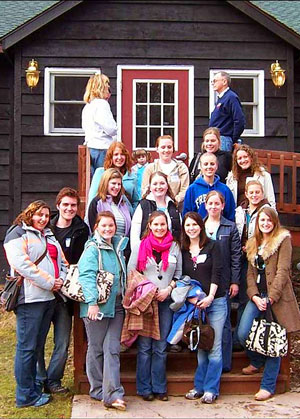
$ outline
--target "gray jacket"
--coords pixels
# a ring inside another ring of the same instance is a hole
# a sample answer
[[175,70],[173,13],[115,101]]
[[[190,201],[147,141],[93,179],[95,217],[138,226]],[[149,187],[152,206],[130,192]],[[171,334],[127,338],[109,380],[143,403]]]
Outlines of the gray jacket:
[[33,263],[44,253],[46,246],[46,240],[57,248],[58,252],[58,257],[57,261],[59,269],[59,277],[64,280],[66,276],[67,268],[67,263],[65,259],[59,243],[52,232],[49,228],[45,228],[42,235],[40,231],[23,223],[22,226],[12,226],[7,233],[4,242],[4,247],[7,259],[11,269],[16,271],[24,277],[24,280],[21,292],[22,302],[26,303],[41,302],[51,300],[55,298],[51,289],[53,288],[55,279],[55,272],[52,260],[48,252],[41,262],[37,266]]
[[[144,274],[148,279],[160,289],[163,289],[167,287],[173,279],[180,279],[182,272],[182,258],[181,251],[177,243],[173,242],[170,248],[169,253],[169,268],[165,271],[162,270],[162,260],[158,265],[153,258],[149,259],[145,269]],[[132,250],[130,258],[128,263],[127,270],[128,274],[132,270],[137,269],[137,262],[138,256],[139,246],[135,246]],[[157,277],[159,276],[163,277],[160,279]]]

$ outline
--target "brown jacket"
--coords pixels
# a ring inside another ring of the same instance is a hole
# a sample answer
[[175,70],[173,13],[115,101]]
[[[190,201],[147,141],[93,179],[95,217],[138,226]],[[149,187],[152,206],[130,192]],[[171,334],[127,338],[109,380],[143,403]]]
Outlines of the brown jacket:
[[[300,330],[300,314],[298,304],[295,297],[291,280],[291,263],[292,249],[290,233],[286,230],[281,228],[276,236],[272,239],[271,243],[264,248],[262,254],[266,266],[265,270],[268,293],[268,296],[274,300],[272,307],[274,313],[279,323],[286,328],[288,332],[292,332]],[[256,250],[254,245],[254,237],[248,240],[247,247],[247,257],[249,261],[247,277],[247,292],[250,299],[255,295],[259,293],[256,282],[257,276],[257,270],[254,265]]]

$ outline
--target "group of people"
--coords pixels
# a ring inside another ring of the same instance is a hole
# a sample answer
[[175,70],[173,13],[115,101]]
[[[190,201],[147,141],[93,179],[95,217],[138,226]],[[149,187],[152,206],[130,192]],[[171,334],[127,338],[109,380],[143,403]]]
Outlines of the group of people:
[[[72,321],[72,304],[65,299],[60,292],[69,264],[78,263],[80,281],[85,299],[80,305],[80,316],[83,320],[88,342],[86,370],[90,386],[90,396],[115,409],[127,410],[120,378],[120,358],[121,344],[128,349],[136,340],[137,350],[136,392],[146,401],[168,401],[166,363],[168,350],[181,350],[184,345],[182,341],[182,325],[192,312],[204,311],[215,333],[213,348],[209,351],[197,350],[198,365],[195,372],[194,387],[185,396],[190,400],[201,398],[202,403],[212,403],[218,398],[222,372],[231,371],[232,349],[235,341],[244,347],[253,320],[270,302],[279,322],[290,332],[300,330],[299,309],[294,295],[290,276],[291,254],[291,238],[289,232],[280,226],[271,176],[259,162],[252,149],[245,144],[234,147],[234,152],[221,150],[220,129],[209,127],[203,134],[202,152],[194,170],[194,180],[190,181],[189,169],[184,163],[173,158],[174,144],[171,135],[162,135],[155,140],[158,159],[151,163],[146,150],[134,151],[135,167],[131,155],[122,142],[114,140],[116,129],[110,117],[102,121],[103,112],[111,112],[106,100],[110,97],[109,79],[103,75],[94,75],[88,83],[85,97],[87,104],[83,111],[83,124],[86,128],[86,143],[90,149],[93,174],[84,221],[76,215],[79,199],[77,192],[67,187],[58,194],[56,202],[58,214],[51,218],[49,205],[42,201],[34,201],[17,217],[5,238],[4,248],[10,267],[24,277],[16,311],[17,323],[17,344],[15,366],[17,407],[41,406],[49,402],[51,393],[62,393],[68,391],[61,383],[66,360]],[[255,374],[264,366],[263,379],[255,400],[266,400],[274,394],[281,358],[269,358],[247,351],[250,365],[242,370],[244,374]],[[96,277],[100,266],[114,276],[111,292],[105,303],[99,304]],[[47,370],[44,361],[44,344],[52,321],[54,325],[54,350]],[[239,302],[237,324],[233,335],[230,317],[232,300]],[[176,290],[183,286],[180,302]],[[92,143],[94,138],[106,140]]]

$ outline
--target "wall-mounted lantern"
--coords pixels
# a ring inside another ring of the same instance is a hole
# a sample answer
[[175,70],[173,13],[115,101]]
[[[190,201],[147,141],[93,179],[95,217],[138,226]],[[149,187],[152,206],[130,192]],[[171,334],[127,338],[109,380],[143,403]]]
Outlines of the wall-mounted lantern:
[[270,72],[272,79],[274,85],[279,88],[284,85],[285,81],[285,70],[282,69],[277,59],[276,62],[271,64]]
[[38,63],[36,60],[32,59],[28,64],[28,68],[25,70],[26,76],[26,82],[29,88],[30,87],[32,91],[32,88],[37,86],[39,80],[39,76],[40,72],[38,69]]

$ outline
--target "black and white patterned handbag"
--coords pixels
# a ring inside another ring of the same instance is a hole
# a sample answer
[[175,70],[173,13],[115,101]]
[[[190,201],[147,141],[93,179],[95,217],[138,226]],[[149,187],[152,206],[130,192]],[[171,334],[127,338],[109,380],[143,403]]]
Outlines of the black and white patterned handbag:
[[260,316],[254,319],[246,343],[247,349],[269,357],[282,357],[287,355],[288,347],[288,341],[286,329],[278,323],[272,311],[270,303],[267,303],[267,311],[261,312]]
[[[71,299],[78,302],[85,302],[83,291],[79,279],[79,271],[77,263],[69,266],[66,278],[62,287],[60,291],[62,294]],[[102,265],[101,252],[97,245],[92,244],[90,245],[96,246],[98,250],[98,262],[99,266],[96,279],[97,284],[98,296],[98,303],[101,304],[107,302],[108,298],[109,298],[114,278],[113,274],[102,269]]]

